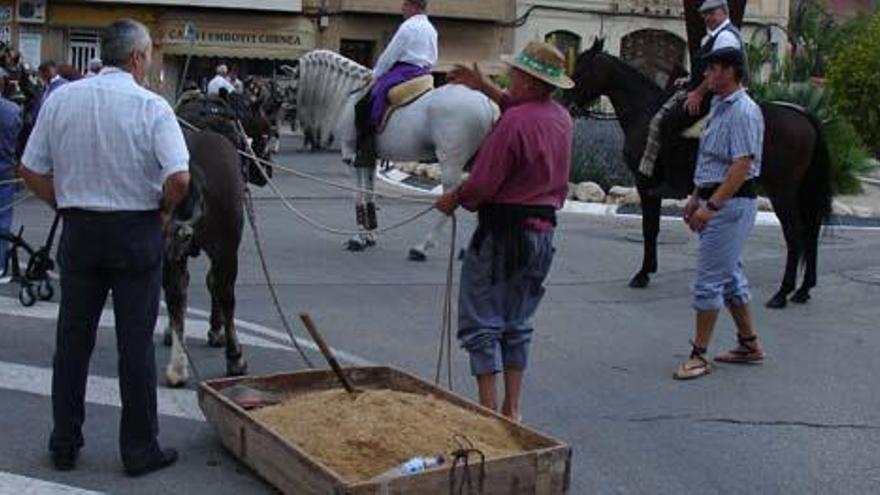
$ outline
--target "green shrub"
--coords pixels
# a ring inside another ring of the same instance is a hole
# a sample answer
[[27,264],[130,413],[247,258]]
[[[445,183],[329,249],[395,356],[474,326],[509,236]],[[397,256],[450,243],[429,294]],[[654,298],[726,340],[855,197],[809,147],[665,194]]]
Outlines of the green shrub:
[[829,85],[834,93],[834,103],[840,115],[845,115],[854,126],[864,142],[876,156],[880,156],[880,11],[873,14],[868,21],[857,22],[856,28],[851,29],[846,43],[842,43],[830,61],[827,73]]
[[861,184],[857,177],[870,171],[872,167],[867,150],[859,134],[851,123],[838,112],[833,103],[835,99],[831,91],[825,90],[806,83],[768,83],[752,89],[753,95],[760,101],[783,101],[799,105],[820,121],[831,159],[831,172],[832,188],[835,194],[849,194],[861,192]]

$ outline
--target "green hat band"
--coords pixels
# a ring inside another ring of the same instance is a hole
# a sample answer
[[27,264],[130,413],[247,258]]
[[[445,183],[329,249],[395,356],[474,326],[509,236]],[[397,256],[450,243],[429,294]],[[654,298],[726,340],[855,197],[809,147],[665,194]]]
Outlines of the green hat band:
[[560,78],[563,74],[563,69],[558,67],[553,67],[542,63],[530,57],[522,51],[516,56],[516,60],[522,63],[531,69],[553,78]]

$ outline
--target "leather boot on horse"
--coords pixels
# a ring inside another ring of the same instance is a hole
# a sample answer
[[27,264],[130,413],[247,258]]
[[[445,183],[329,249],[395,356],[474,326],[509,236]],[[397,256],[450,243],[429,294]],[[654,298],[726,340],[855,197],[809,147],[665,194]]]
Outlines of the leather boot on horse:
[[369,247],[375,246],[376,242],[374,231],[378,225],[375,205],[364,191],[368,189],[372,191],[372,184],[378,157],[376,142],[375,130],[370,118],[373,100],[369,92],[355,105],[356,145],[356,154],[352,165],[354,169],[356,187],[362,191],[356,192],[355,199],[356,221],[360,232],[346,242],[345,248],[350,251],[362,251]]

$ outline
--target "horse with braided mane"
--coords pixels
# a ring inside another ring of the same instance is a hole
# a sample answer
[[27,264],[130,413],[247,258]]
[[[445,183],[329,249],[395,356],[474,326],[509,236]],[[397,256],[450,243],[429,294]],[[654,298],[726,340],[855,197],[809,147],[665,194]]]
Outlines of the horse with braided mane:
[[[430,91],[390,114],[384,126],[377,135],[378,158],[387,161],[408,161],[439,162],[442,173],[442,185],[445,190],[460,185],[464,167],[475,153],[499,116],[498,107],[481,93],[460,85],[450,84]],[[350,166],[359,192],[354,195],[360,233],[348,241],[347,248],[358,251],[375,244],[376,217],[373,192],[376,169],[353,167],[356,149],[355,105],[370,88],[371,70],[333,52],[318,49],[300,58],[298,70],[288,73],[297,80],[297,103],[298,117],[307,140],[323,148],[329,147],[336,142],[340,143],[343,162]],[[449,218],[437,212],[437,221],[424,239],[410,250],[410,259],[423,260]]]

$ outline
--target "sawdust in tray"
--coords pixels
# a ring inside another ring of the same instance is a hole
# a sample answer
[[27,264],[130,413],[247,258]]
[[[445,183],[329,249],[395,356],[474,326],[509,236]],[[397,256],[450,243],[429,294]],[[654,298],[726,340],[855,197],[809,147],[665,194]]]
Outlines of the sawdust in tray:
[[366,481],[416,456],[423,456],[443,453],[447,455],[459,447],[452,437],[456,434],[464,435],[490,459],[521,453],[532,448],[503,422],[482,416],[430,395],[422,395],[390,390],[367,390],[353,397],[340,388],[324,391],[296,395],[279,404],[252,411],[251,415],[287,440],[295,444],[305,453],[331,469],[349,482]]

